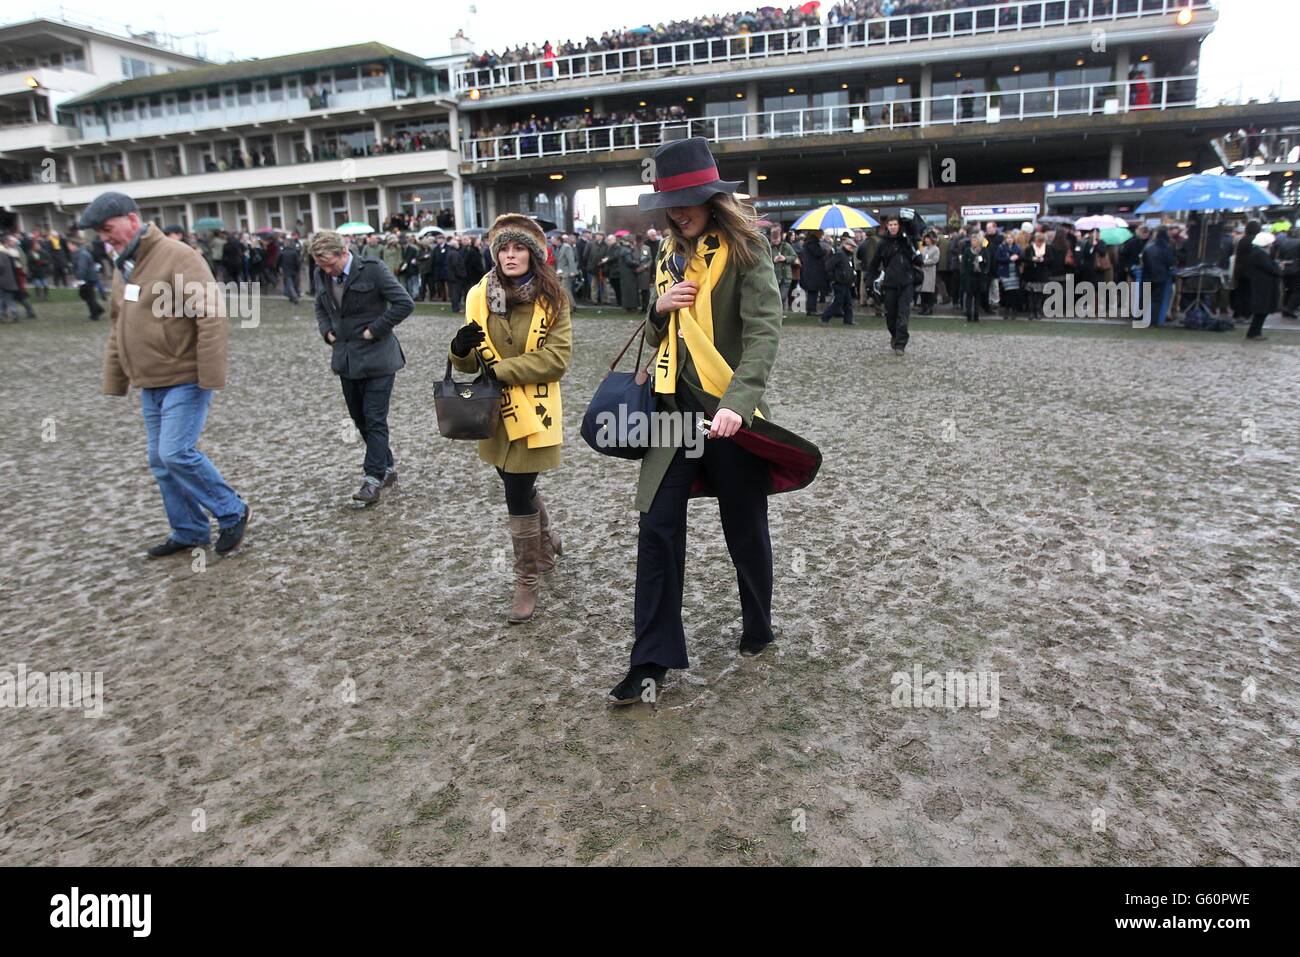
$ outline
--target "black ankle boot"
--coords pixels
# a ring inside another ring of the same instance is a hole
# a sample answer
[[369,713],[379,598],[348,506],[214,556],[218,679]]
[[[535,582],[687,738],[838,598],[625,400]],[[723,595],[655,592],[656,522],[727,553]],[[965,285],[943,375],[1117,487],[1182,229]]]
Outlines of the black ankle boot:
[[651,664],[633,665],[625,677],[609,694],[607,699],[611,704],[620,705],[632,704],[642,700],[652,703],[656,700],[667,671],[667,667]]

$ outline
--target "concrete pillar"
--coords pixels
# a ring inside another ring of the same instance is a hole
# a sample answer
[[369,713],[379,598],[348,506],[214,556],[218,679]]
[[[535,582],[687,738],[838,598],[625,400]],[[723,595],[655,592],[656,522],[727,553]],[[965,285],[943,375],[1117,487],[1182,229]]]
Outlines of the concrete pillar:
[[247,156],[247,144],[245,136],[242,134],[238,134],[237,138],[238,142],[238,148],[239,152],[246,163],[250,163],[250,162]]
[[74,156],[70,154],[66,156],[66,166],[70,185],[77,185],[78,181],[76,171],[76,164],[74,160]]
[[606,197],[606,183],[604,175],[602,173],[598,178],[597,182],[598,218],[599,226],[601,231],[606,231],[608,227],[607,220]]
[[928,154],[923,154],[918,157],[917,168],[917,189],[928,189],[931,187],[930,178],[930,173],[929,158]]
[[751,197],[756,196],[759,190],[759,186],[757,178],[758,174],[758,167],[756,163],[749,163],[747,173],[747,191]]
[[1123,143],[1118,141],[1111,144],[1109,157],[1108,178],[1115,179],[1120,177],[1123,171],[1124,154]]
[[[1131,64],[1131,52],[1129,47],[1123,46],[1117,52],[1115,70],[1115,79],[1120,85],[1126,80]],[[1129,98],[1126,89],[1122,86],[1118,86],[1118,92],[1121,112],[1128,112]]]
[[180,175],[188,175],[189,171],[188,150],[183,142],[177,144],[179,171]]
[[243,201],[245,206],[245,211],[248,221],[248,228],[250,233],[258,229],[259,226],[255,218],[254,204],[251,197],[245,197]]
[[452,179],[454,229],[461,230],[468,228],[468,224],[465,212],[464,195],[464,184],[458,173],[452,172]]
[[380,144],[384,143],[384,138],[382,128],[382,123],[380,119],[376,118],[374,121],[374,130],[376,142]]
[[188,200],[184,202],[184,226],[187,231],[192,231],[195,220],[193,212],[193,206],[192,202]]
[[450,143],[450,148],[455,151],[459,151],[460,145],[460,121],[461,113],[454,106],[449,113],[448,120]]
[[390,216],[388,197],[388,190],[383,184],[379,184],[377,188],[378,203],[380,230],[382,231]]
[[485,224],[490,227],[499,214],[496,187],[492,184],[487,184],[483,188],[486,210],[486,215],[484,219]]
[[119,151],[121,156],[123,173],[124,179],[129,181],[133,178],[131,170],[129,152],[124,149]]
[[929,99],[932,95],[932,66],[927,64],[922,67],[920,81],[920,89],[919,94],[921,101],[918,116],[922,127],[929,125],[931,113],[931,106]]

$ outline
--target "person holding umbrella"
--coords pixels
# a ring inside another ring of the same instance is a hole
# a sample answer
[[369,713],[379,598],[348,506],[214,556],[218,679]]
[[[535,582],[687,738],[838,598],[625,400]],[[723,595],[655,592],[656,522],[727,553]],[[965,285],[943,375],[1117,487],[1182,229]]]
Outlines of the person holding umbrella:
[[743,623],[739,652],[746,657],[762,653],[771,642],[772,551],[766,511],[770,479],[767,463],[734,440],[738,433],[769,414],[762,400],[777,351],[783,315],[771,251],[751,209],[733,196],[741,183],[722,180],[705,138],[694,137],[664,144],[654,153],[654,192],[638,197],[641,211],[662,211],[665,228],[646,325],[646,342],[656,349],[653,383],[657,411],[677,415],[684,429],[708,429],[701,455],[688,457],[684,445],[651,446],[642,460],[635,503],[640,512],[634,618],[635,636],[628,673],[609,694],[609,702],[624,706],[654,695],[669,668],[689,668],[682,616],[688,500],[696,483],[704,483],[717,495],[723,532],[737,574]]

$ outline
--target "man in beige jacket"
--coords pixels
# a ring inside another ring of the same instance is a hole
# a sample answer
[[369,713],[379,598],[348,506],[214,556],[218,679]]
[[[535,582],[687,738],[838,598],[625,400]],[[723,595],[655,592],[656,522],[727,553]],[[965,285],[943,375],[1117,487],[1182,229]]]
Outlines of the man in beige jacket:
[[110,326],[103,373],[103,393],[124,397],[132,384],[140,390],[150,468],[158,483],[171,529],[170,537],[147,551],[151,558],[208,546],[211,536],[210,515],[216,518],[220,529],[215,551],[225,555],[241,543],[252,512],[197,446],[214,391],[224,387],[227,363],[227,326],[223,296],[203,258],[188,245],[168,241],[155,226],[142,222],[135,201],[122,193],[108,192],[96,198],[81,217],[80,228],[94,230],[117,255],[110,301]]

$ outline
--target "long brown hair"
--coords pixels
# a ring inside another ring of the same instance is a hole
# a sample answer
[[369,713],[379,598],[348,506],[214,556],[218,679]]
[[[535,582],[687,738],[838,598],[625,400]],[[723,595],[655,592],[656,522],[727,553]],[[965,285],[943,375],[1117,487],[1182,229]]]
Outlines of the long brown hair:
[[[715,229],[722,234],[729,247],[729,254],[741,270],[749,270],[759,261],[758,250],[763,248],[766,242],[756,223],[757,217],[752,205],[737,199],[732,193],[716,193],[703,204],[709,208],[710,220],[705,232]],[[687,256],[694,252],[694,241],[689,241],[678,232],[670,216],[665,212],[665,231],[671,248]]]
[[[534,301],[541,303],[545,312],[553,319],[561,314],[562,306],[568,304],[568,298],[564,291],[554,267],[542,259],[539,263],[529,248],[529,269],[533,275],[532,281],[535,285]],[[515,297],[516,283],[513,278],[505,275],[498,264],[494,264],[494,270],[506,293],[508,306],[514,306],[519,300]]]

